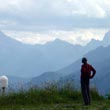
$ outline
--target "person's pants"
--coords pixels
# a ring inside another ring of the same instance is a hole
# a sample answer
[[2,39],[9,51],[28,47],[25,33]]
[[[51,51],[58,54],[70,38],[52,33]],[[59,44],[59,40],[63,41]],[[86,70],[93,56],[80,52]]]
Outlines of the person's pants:
[[89,78],[85,79],[82,78],[81,81],[81,89],[83,98],[85,105],[90,105],[91,102],[90,95],[89,82]]

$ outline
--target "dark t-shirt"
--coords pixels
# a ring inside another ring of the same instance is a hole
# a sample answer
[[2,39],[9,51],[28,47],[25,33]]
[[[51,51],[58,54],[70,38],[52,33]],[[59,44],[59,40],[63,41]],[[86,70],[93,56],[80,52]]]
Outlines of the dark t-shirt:
[[[81,68],[81,78],[89,78],[89,79],[94,77],[94,76],[96,72],[96,70],[89,64],[83,64]],[[91,72],[92,72],[92,73],[91,74]]]

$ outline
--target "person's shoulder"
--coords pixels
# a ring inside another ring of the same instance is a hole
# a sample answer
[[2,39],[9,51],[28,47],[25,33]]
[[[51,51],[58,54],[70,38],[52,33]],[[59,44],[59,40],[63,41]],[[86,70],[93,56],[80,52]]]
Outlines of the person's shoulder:
[[92,67],[92,65],[87,63],[88,66],[91,67]]
[[83,64],[80,66],[83,67],[85,65]]

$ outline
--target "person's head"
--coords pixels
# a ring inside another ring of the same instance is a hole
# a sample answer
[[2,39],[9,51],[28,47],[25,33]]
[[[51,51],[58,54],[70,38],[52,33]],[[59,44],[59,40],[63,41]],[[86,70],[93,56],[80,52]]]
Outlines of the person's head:
[[85,58],[82,58],[82,63],[86,64],[87,62],[87,58],[83,57]]

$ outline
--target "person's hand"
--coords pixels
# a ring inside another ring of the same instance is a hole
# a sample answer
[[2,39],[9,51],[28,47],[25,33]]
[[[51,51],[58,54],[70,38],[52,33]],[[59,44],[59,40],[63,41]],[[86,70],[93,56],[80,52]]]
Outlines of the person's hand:
[[93,75],[90,75],[90,79],[94,78],[93,77]]

